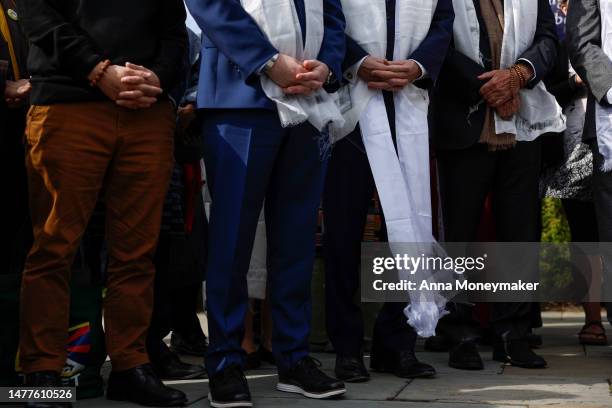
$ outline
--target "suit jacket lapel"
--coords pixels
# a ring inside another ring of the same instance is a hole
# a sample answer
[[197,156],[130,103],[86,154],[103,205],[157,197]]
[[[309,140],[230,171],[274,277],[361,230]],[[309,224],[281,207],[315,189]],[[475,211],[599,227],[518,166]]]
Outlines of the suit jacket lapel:
[[307,31],[306,22],[306,16],[304,0],[294,0],[295,6],[297,12],[303,39],[304,44],[305,46],[306,36],[306,29]]

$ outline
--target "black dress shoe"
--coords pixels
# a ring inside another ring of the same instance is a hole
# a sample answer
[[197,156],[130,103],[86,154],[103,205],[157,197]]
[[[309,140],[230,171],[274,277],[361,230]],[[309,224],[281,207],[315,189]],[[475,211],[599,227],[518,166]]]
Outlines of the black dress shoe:
[[252,407],[251,396],[246,378],[241,367],[237,365],[231,365],[210,377],[208,398],[211,406],[217,408],[227,408]]
[[261,362],[265,362],[272,365],[276,365],[276,360],[273,353],[269,350],[264,347],[264,346],[260,345],[257,352],[259,356],[259,358]]
[[449,367],[464,370],[480,370],[484,369],[484,365],[475,342],[471,341],[463,341],[453,347],[449,353]]
[[107,399],[119,401],[127,401],[146,406],[158,406],[162,407],[181,406],[185,405],[187,401],[186,395],[181,391],[165,386],[158,377],[150,364],[145,364],[134,368],[120,372],[111,372],[108,382],[107,395]]
[[249,370],[258,369],[261,365],[261,361],[259,355],[257,351],[253,352],[246,355],[244,369],[248,371]]
[[178,356],[167,348],[165,346],[157,357],[151,356],[151,362],[154,369],[160,379],[167,380],[185,380],[203,378],[206,376],[206,371],[205,366],[186,363],[180,360]]
[[336,355],[335,374],[337,378],[346,382],[364,382],[369,380],[370,376],[364,364],[362,357],[353,357]]
[[[52,371],[42,371],[38,372],[34,372],[26,375],[25,380],[25,387],[43,387],[62,388],[62,382],[59,373]],[[73,406],[70,402],[29,402],[24,405],[28,408],[68,408]]]
[[208,345],[206,337],[202,334],[194,333],[185,335],[175,332],[173,332],[171,336],[170,346],[172,351],[180,354],[193,355],[191,356],[204,357],[206,354]]
[[387,351],[374,347],[371,352],[371,357],[370,368],[376,371],[390,373],[401,378],[426,378],[436,376],[436,370],[431,366],[425,363],[419,362],[413,351],[409,350],[399,352]]
[[496,343],[493,352],[493,360],[503,362],[517,367],[533,369],[539,369],[547,367],[547,361],[532,351],[528,342],[526,339],[518,339],[516,340],[508,340]]
[[526,337],[526,339],[531,349],[532,348],[533,349],[541,347],[543,344],[542,336],[533,333],[529,333]]
[[288,370],[283,370],[279,369],[279,381],[276,388],[280,391],[300,394],[308,398],[323,399],[336,398],[346,393],[346,389],[343,382],[335,379],[328,376],[320,370],[321,363],[317,360],[307,355],[299,361],[295,366]]

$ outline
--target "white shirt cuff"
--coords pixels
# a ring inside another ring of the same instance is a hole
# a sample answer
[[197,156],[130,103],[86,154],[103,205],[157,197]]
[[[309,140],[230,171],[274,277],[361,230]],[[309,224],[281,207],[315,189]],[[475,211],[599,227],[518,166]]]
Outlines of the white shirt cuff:
[[257,75],[261,75],[265,74],[265,70],[266,66],[270,61],[274,59],[278,59],[278,58],[280,54],[278,53],[273,56],[260,67],[257,72]]
[[612,88],[610,88],[606,95],[607,102],[608,104],[612,104]]
[[358,79],[358,72],[360,68],[363,63],[368,57],[367,55],[366,57],[364,57],[344,72],[344,78],[350,83],[355,83]]
[[408,61],[414,61],[419,67],[422,73],[422,75],[418,78],[415,80],[420,80],[426,78],[428,75],[428,73],[424,66],[419,62],[417,60],[411,59]]
[[530,82],[534,81],[537,77],[538,76],[535,67],[532,62],[524,58],[522,58],[517,61],[522,62],[529,64],[528,65],[531,67],[534,74],[532,78],[529,82]]

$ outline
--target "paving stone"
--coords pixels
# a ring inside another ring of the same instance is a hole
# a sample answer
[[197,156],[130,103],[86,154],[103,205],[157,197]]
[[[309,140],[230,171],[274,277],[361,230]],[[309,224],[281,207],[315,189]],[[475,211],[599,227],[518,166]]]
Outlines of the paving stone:
[[[432,365],[438,370],[438,377],[433,379],[403,380],[387,374],[373,373],[371,382],[358,384],[347,384],[347,394],[343,399],[328,401],[307,400],[300,396],[276,391],[276,367],[266,365],[247,373],[255,406],[263,408],[291,407],[296,408],[367,408],[371,407],[392,408],[489,408],[493,407],[552,408],[612,408],[611,388],[612,378],[612,346],[583,348],[578,342],[576,334],[582,326],[585,317],[580,313],[566,313],[544,312],[545,327],[536,331],[544,337],[544,346],[536,351],[547,359],[550,368],[542,370],[528,370],[502,365],[491,360],[491,347],[480,347],[485,367],[482,371],[464,371],[448,368],[448,353],[432,353],[423,351],[423,341],[418,341],[417,354],[419,359]],[[198,408],[210,407],[206,398],[208,391],[208,380],[197,380],[185,382],[167,382],[187,392],[190,399],[190,407]],[[93,408],[111,408],[134,407],[130,404],[109,402],[104,399],[80,401],[76,407]],[[332,353],[316,353],[316,357],[322,362],[324,371],[333,375],[335,357]],[[201,364],[202,358],[182,356],[183,360]],[[109,365],[102,372],[108,376]],[[366,355],[366,365],[370,362]]]
[[612,400],[607,382],[603,379],[594,379],[559,377],[516,375],[501,374],[494,376],[475,376],[467,375],[453,375],[446,377],[440,377],[439,380],[425,383],[421,380],[413,382],[395,399],[409,401],[453,402],[474,403],[503,404],[511,405],[516,404],[522,405],[537,404],[541,405],[554,404],[569,404],[577,407],[583,404],[607,404],[612,407]]
[[[325,401],[306,399],[300,399],[296,401],[292,399],[278,398],[254,398],[253,402],[255,407],[268,408],[285,408],[291,405],[300,408],[370,408],[374,407],[379,408],[414,408],[425,407],[422,403],[418,402],[392,401],[378,401],[374,403],[372,401],[354,400],[345,398],[336,400],[329,400]],[[425,408],[520,408],[522,407],[527,408],[527,406],[515,405],[510,406],[483,404],[474,404],[470,403],[466,404],[450,402],[448,403],[443,402],[427,404]],[[192,408],[209,408],[208,402],[204,400],[199,402],[192,406]]]

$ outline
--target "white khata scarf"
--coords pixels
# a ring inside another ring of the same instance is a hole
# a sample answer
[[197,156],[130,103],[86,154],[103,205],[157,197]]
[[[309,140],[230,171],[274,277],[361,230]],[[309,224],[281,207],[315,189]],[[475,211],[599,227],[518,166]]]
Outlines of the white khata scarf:
[[[397,151],[394,144],[382,92],[369,89],[365,81],[359,79],[339,92],[350,95],[350,106],[344,114],[346,120],[345,127],[331,137],[336,140],[348,135],[359,123],[363,141],[385,216],[391,250],[395,254],[415,251],[418,246],[418,257],[423,253],[432,254],[440,249],[433,238],[430,181],[430,162],[428,120],[427,116],[429,101],[428,92],[411,84],[394,94]],[[387,46],[387,16],[385,0],[341,0],[347,24],[347,33],[372,56],[385,58]],[[395,37],[394,60],[406,60],[414,52],[427,36],[437,5],[437,0],[397,0],[395,20]],[[435,292],[410,291],[411,304],[404,310],[409,323],[420,336],[427,337],[434,335],[437,322],[444,313],[446,301]],[[419,271],[419,279],[430,279],[434,276],[425,276],[426,271]]]
[[[241,0],[241,4],[254,20],[279,52],[296,58],[300,60],[317,59],[324,36],[324,23],[323,0],[308,0],[304,1],[306,9],[306,39],[304,43],[298,17],[293,0]],[[287,127],[294,126],[308,121],[319,131],[326,129],[328,125],[341,126],[345,123],[342,116],[331,95],[322,89],[308,96],[303,95],[297,96],[284,94],[281,88],[265,75],[261,75],[261,81],[262,87],[266,95],[276,103],[282,126]]]
[[[395,94],[397,141],[397,152],[394,146],[382,92],[368,89],[366,81],[360,80],[348,85],[351,99],[351,108],[344,115],[347,123],[339,135],[343,137],[353,131],[359,122],[365,146],[382,202],[388,226],[389,240],[395,242],[430,242],[432,234],[429,171],[429,150],[427,112],[429,99],[427,92],[411,84]],[[386,0],[341,0],[347,24],[347,33],[372,56],[384,58],[387,46]],[[398,0],[396,10],[396,41],[394,53],[397,60],[405,60],[421,43],[427,35],[438,0]]]
[[[565,118],[560,107],[553,96],[547,91],[543,82],[539,82],[537,86],[532,89],[524,89],[520,90],[521,110],[509,120],[503,120],[496,112],[495,121],[497,134],[507,133],[516,134],[516,141],[532,141],[544,133],[559,133],[565,130]],[[536,30],[538,11],[538,2],[534,0],[504,0],[504,34],[501,59],[501,69],[505,69],[515,64],[519,57],[532,45]],[[455,12],[454,33],[454,41],[456,49],[480,65],[484,65],[480,51],[480,27],[473,0],[452,0]]]
[[[598,148],[600,153],[603,157],[604,161],[602,171],[607,172],[612,171],[612,106],[606,106],[596,103],[596,121]],[[601,29],[602,37],[602,48],[605,54],[612,60],[612,0],[600,0]]]

